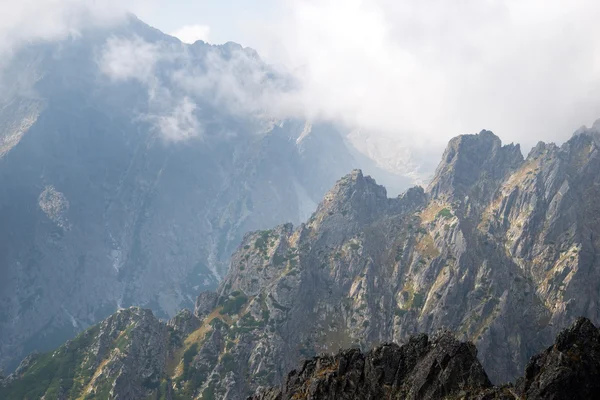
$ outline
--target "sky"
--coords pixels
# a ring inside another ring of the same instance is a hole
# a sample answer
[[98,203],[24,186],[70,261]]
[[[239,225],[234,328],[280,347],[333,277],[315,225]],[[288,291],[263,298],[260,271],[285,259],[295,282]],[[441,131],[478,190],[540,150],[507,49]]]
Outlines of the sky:
[[265,61],[284,67],[301,82],[301,87],[287,103],[294,115],[300,114],[310,120],[332,120],[349,127],[350,139],[371,156],[392,164],[402,155],[420,154],[426,149],[441,149],[451,137],[464,133],[475,133],[483,129],[492,130],[506,142],[521,143],[525,151],[540,141],[564,142],[579,126],[592,124],[600,115],[600,37],[596,29],[600,16],[600,2],[593,0],[368,0],[178,0],[22,0],[18,2],[0,0],[0,53],[33,39],[59,39],[91,23],[104,24],[116,21],[128,10],[149,24],[186,42],[199,39],[216,44],[232,41],[254,48]]
[[171,34],[184,33],[176,36],[185,41],[190,42],[197,40],[202,40],[217,44],[221,44],[229,41],[244,42],[243,37],[256,28],[252,25],[263,23],[267,20],[276,19],[282,8],[281,3],[287,0],[221,0],[217,1],[199,0],[153,0],[155,1],[138,2],[132,6],[133,12],[141,19],[167,33]]

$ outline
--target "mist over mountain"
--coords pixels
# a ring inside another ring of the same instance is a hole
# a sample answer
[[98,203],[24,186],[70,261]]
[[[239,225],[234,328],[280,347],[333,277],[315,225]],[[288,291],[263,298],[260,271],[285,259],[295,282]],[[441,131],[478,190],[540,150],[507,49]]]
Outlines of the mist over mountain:
[[180,308],[192,306],[199,292],[216,287],[226,273],[229,257],[246,231],[260,229],[286,222],[301,223],[311,214],[324,193],[343,173],[360,166],[395,185],[399,192],[411,180],[383,172],[346,142],[344,133],[332,124],[278,118],[264,111],[269,88],[294,84],[290,78],[270,69],[253,50],[231,43],[215,46],[200,42],[188,46],[131,16],[123,23],[106,27],[93,26],[82,30],[80,35],[53,42],[35,42],[17,49],[0,74],[0,301],[0,365],[12,370],[23,356],[34,350],[49,350],[122,307],[137,305],[151,308],[159,317],[172,317]]
[[[594,398],[600,386],[600,120],[572,131],[599,114],[600,37],[594,31],[600,8],[593,0],[496,2],[464,1],[459,6],[437,2],[309,0],[249,2],[206,2],[151,0],[25,0],[0,2],[0,399],[296,400],[301,399],[551,399]],[[132,15],[138,11],[170,36]]]

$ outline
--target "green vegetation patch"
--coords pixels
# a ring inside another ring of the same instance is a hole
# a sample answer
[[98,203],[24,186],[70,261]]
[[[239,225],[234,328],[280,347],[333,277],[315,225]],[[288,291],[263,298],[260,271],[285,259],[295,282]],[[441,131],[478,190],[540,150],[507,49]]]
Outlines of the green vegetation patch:
[[120,351],[124,351],[126,347],[129,340],[129,335],[135,325],[136,324],[131,324],[121,333],[115,341],[114,343],[114,347],[118,348]]
[[[99,330],[100,326],[96,325],[78,336],[72,341],[62,346],[56,351],[40,355],[24,373],[21,378],[4,387],[0,387],[0,399],[37,399],[42,397],[49,398],[57,398],[60,391],[67,393],[69,398],[76,397],[91,378],[94,372],[91,368],[90,362],[83,365],[87,355],[86,350],[92,343]],[[74,381],[77,376],[79,382]]]
[[257,328],[261,328],[265,326],[267,322],[263,321],[265,320],[257,321],[254,317],[248,313],[243,316],[240,320],[237,326],[233,327],[230,332],[230,337],[233,337],[238,334],[249,333],[257,329]]
[[190,367],[191,363],[196,355],[198,354],[198,343],[194,343],[193,345],[184,352],[183,359],[183,369],[182,380],[188,380],[190,376]]
[[412,304],[413,308],[418,309],[419,309],[423,306],[425,301],[425,297],[424,294],[417,292],[413,294],[413,300]]
[[235,368],[236,363],[235,360],[234,356],[230,353],[226,353],[225,352],[221,358],[221,362],[225,371],[228,372],[233,371]]
[[395,315],[400,318],[404,316],[408,311],[397,307],[394,312]]
[[242,308],[248,301],[248,297],[242,293],[238,292],[233,292],[237,294],[232,294],[233,297],[226,299],[220,312],[222,315],[226,314],[231,315],[239,313]]
[[279,254],[275,254],[273,257],[273,264],[276,266],[280,266],[284,264],[287,260],[287,258],[286,257]]
[[454,217],[453,213],[447,208],[443,208],[443,209],[439,211],[436,217],[437,218],[439,218],[450,219]]
[[273,231],[269,230],[264,230],[266,231],[261,231],[259,232],[259,236],[256,240],[254,246],[259,252],[263,253],[263,254],[267,252],[269,238]]

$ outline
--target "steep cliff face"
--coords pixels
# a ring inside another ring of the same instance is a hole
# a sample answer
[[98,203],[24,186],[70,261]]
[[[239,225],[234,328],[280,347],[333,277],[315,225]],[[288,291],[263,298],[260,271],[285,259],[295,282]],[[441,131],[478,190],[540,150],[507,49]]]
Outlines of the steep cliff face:
[[[56,43],[36,43],[21,49],[0,73],[0,364],[11,371],[30,350],[49,350],[122,307],[139,305],[151,308],[161,317],[170,317],[183,307],[192,307],[198,292],[215,288],[226,273],[229,258],[246,231],[266,228],[288,221],[298,223],[308,218],[326,191],[347,171],[369,162],[355,159],[336,127],[295,120],[279,120],[258,113],[239,110],[223,102],[224,92],[190,92],[193,82],[217,83],[221,80],[259,90],[263,81],[255,82],[255,74],[271,81],[286,79],[268,68],[253,51],[232,43],[216,47],[202,42],[187,46],[133,18],[124,25],[104,30],[83,30],[81,36]],[[117,63],[133,53],[130,65]],[[109,56],[115,48],[121,52],[115,60]]]
[[[280,381],[299,359],[325,351],[330,352],[354,345],[366,349],[377,343],[406,340],[410,335],[446,327],[477,344],[481,361],[493,382],[510,381],[522,371],[531,355],[550,343],[554,335],[581,314],[598,321],[594,292],[598,284],[594,242],[597,229],[594,195],[597,186],[598,152],[594,134],[579,134],[561,147],[540,144],[524,161],[517,146],[502,146],[498,138],[486,131],[480,134],[464,136],[452,141],[433,182],[426,192],[416,187],[397,199],[388,199],[383,188],[357,170],[339,181],[327,195],[309,221],[295,230],[289,225],[247,235],[237,253],[232,257],[231,272],[219,289],[219,305],[237,304],[232,323],[215,326],[215,334],[222,338],[223,353],[231,354],[243,367],[233,373],[231,380],[210,382],[228,396],[242,396],[250,385],[267,385],[270,380]],[[250,384],[239,376],[252,376]]]

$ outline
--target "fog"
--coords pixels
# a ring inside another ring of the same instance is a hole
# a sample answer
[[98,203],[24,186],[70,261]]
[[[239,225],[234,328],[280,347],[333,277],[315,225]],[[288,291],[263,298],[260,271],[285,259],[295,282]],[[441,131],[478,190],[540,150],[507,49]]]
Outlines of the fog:
[[[217,22],[209,20],[200,12],[195,24],[186,23],[170,32],[186,42],[224,37],[255,49],[262,58],[295,78],[294,90],[269,87],[263,90],[259,109],[272,116],[334,121],[346,126],[350,141],[390,170],[407,171],[436,160],[447,141],[458,134],[490,129],[507,142],[520,142],[526,151],[538,141],[564,142],[581,124],[589,125],[600,116],[600,38],[595,31],[600,15],[600,3],[589,0],[560,1],[556,0],[491,1],[471,0],[448,2],[439,0],[413,1],[371,0],[290,0],[283,2],[268,2],[270,7],[255,7],[250,3],[240,2]],[[0,51],[7,55],[16,47],[32,40],[54,40],[77,35],[83,26],[119,23],[127,10],[143,15],[148,7],[158,10],[167,6],[163,1],[95,2],[80,0],[29,0],[16,3],[1,0]],[[113,55],[112,64],[128,74],[127,68],[138,68],[141,80],[148,83],[152,64],[138,65],[151,49],[140,40],[138,49]],[[188,117],[194,108],[188,99],[176,99],[171,115],[180,115],[194,126]],[[168,6],[185,16],[189,5],[187,1]],[[187,76],[181,77],[191,87],[204,86],[206,75],[200,85]],[[237,93],[234,100],[241,106],[249,97],[243,93]],[[147,23],[162,28],[157,12]],[[167,117],[158,120],[165,126],[178,126]],[[194,10],[213,7],[207,3],[195,5]],[[128,64],[132,54],[136,56],[133,64]],[[108,71],[116,76],[119,70]]]

